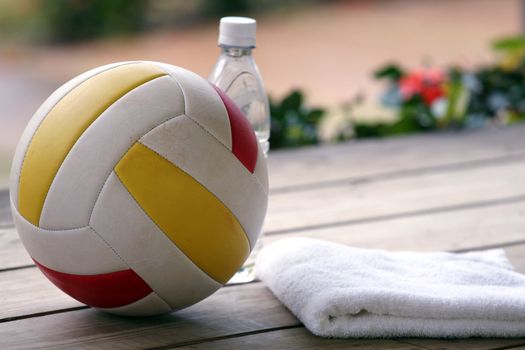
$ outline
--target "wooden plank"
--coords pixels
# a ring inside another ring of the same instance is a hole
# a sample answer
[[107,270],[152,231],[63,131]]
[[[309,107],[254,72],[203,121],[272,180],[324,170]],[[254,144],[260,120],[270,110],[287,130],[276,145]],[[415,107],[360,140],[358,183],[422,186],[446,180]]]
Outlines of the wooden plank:
[[505,157],[515,155],[523,155],[525,148],[525,124],[497,129],[488,129],[457,133],[440,133],[376,140],[354,141],[336,145],[309,147],[293,150],[271,151],[269,156],[270,182],[272,191],[280,191],[303,185],[342,179],[385,176],[395,175],[400,170],[413,173],[430,171],[434,168],[450,167],[462,163]]
[[276,348],[289,350],[298,349],[324,349],[331,350],[346,349],[360,349],[364,350],[389,349],[401,350],[414,349],[426,349],[422,347],[393,340],[383,339],[329,339],[317,337],[313,335],[302,327],[248,335],[240,337],[235,337],[213,340],[202,343],[192,344],[181,344],[175,347],[167,346],[166,349],[212,349],[216,350],[247,349],[255,350],[260,349],[268,349],[272,343]]
[[525,338],[516,338],[512,339],[498,338],[470,338],[468,339],[403,339],[402,341],[415,346],[419,346],[424,349],[431,350],[466,350],[470,349],[475,350],[486,350],[521,349],[525,349]]
[[213,296],[189,308],[170,315],[151,318],[127,318],[108,315],[92,309],[87,309],[49,315],[38,318],[32,318],[0,323],[0,331],[2,348],[17,349],[46,349],[98,349],[102,347],[112,349],[149,348],[172,344],[203,340],[209,338],[259,330],[279,326],[296,326],[300,323],[281,305],[260,282],[238,287],[227,287],[220,290]]
[[419,211],[426,208],[434,208],[520,195],[525,195],[525,156],[509,163],[483,166],[478,168],[438,173],[430,173],[419,176],[396,178],[379,182],[367,182],[359,184],[342,184],[327,188],[314,188],[308,191],[292,192],[270,196],[268,212],[264,228],[265,232],[280,231],[296,227],[302,227],[333,222],[362,219],[367,217],[389,215],[396,213]]
[[358,247],[395,250],[413,250],[418,251],[451,250],[501,244],[514,241],[523,241],[525,237],[523,233],[525,229],[525,202],[523,197],[514,202],[489,203],[487,206],[458,208],[450,211],[432,212],[411,217],[395,217],[369,221],[357,222],[344,225],[307,230],[301,230],[292,233],[264,236],[263,245],[269,244],[273,241],[287,237],[307,237],[337,242]]
[[519,244],[521,245],[517,245],[504,248],[507,255],[507,256],[511,262],[518,272],[523,273],[525,274],[525,245]]
[[25,250],[14,227],[1,229],[0,227],[0,271],[7,269],[16,268],[21,266],[32,265],[33,262],[28,254]]
[[[50,282],[44,276],[36,267],[31,268],[0,272],[0,290],[2,294],[2,306],[0,309],[0,322],[5,322],[14,317],[26,317],[32,314],[39,314],[83,306],[81,303],[67,296]],[[3,328],[0,323],[0,329]]]
[[0,190],[0,228],[11,227],[13,224],[10,209],[9,194],[7,190],[1,189]]
[[379,339],[328,339],[317,337],[308,332],[305,328],[294,328],[261,333],[239,337],[214,340],[202,343],[172,347],[166,347],[166,349],[179,349],[218,350],[241,349],[268,349],[270,344],[274,344],[280,349],[294,350],[307,349],[374,349],[406,349],[410,350],[414,349],[451,350],[488,350],[505,346],[516,346],[525,344],[525,339],[459,339],[451,340],[429,339],[399,339],[395,340]]

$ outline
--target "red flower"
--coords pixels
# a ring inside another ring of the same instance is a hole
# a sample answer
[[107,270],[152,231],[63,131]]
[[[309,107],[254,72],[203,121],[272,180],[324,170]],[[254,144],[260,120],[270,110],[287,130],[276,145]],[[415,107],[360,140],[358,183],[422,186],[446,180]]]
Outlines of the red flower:
[[419,94],[427,105],[431,105],[436,100],[444,95],[443,83],[444,79],[444,75],[442,71],[435,69],[425,69],[423,70],[416,70],[405,76],[400,79],[399,84],[400,91],[403,99],[407,100],[416,94]]

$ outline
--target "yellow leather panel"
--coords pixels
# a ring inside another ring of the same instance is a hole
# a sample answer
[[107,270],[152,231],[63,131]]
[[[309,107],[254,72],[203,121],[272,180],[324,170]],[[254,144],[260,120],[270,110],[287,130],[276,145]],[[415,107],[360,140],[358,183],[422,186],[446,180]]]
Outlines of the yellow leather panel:
[[240,267],[249,254],[249,243],[244,231],[236,218],[224,204],[208,190],[189,175],[167,160],[140,143],[136,143],[126,154],[116,166],[115,172],[124,185],[142,208],[157,225],[186,256],[211,277],[222,284],[226,283]]
[[154,65],[146,63],[136,63],[123,65],[103,72],[85,81],[66,95],[53,107],[35,133],[27,150],[20,174],[19,199],[19,212],[31,223],[38,226],[45,199],[54,178],[63,161],[77,140],[96,118],[118,99],[136,87],[150,80],[167,74],[164,71]]

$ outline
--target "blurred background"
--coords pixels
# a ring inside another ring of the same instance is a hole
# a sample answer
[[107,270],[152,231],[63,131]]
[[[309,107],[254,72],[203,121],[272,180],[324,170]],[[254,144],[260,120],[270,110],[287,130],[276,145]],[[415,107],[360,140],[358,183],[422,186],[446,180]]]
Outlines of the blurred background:
[[261,70],[272,105],[272,148],[290,147],[321,142],[334,142],[358,137],[382,137],[412,132],[477,127],[492,123],[513,123],[525,117],[524,59],[525,51],[523,3],[519,0],[373,0],[317,1],[240,0],[228,1],[202,0],[194,1],[170,0],[0,0],[0,188],[6,187],[10,162],[18,139],[32,114],[51,92],[71,78],[92,67],[122,60],[158,60],[181,66],[206,77],[220,54],[216,44],[220,17],[228,15],[246,15],[258,20],[257,45],[254,55]]

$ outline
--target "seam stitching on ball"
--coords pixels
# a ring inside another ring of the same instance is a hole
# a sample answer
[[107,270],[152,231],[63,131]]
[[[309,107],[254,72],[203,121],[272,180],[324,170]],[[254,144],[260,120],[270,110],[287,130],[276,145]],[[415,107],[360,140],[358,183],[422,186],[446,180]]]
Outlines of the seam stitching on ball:
[[[168,159],[161,154],[156,151],[140,141],[144,137],[150,132],[154,129],[161,126],[169,121],[174,118],[171,118],[153,128],[147,133],[140,138],[138,142],[140,143],[159,156],[175,166],[185,173],[193,178],[188,172],[178,166],[174,164]],[[182,114],[177,117],[183,117],[185,116],[217,141],[229,152],[231,152],[224,144],[213,135],[206,130],[203,126],[193,119],[186,114]],[[265,195],[269,195],[262,183],[254,173],[250,173],[250,176],[252,176],[257,180],[255,181],[261,190]],[[231,210],[222,200],[207,188],[206,186],[196,179],[193,180],[200,184],[218,200],[229,210]],[[247,237],[249,244],[251,250],[253,247],[248,234],[246,228],[237,220],[243,229],[244,233]]]
[[[224,147],[231,152],[233,151],[229,148],[220,140],[202,125],[195,119],[186,113],[187,111],[186,105],[187,101],[186,95],[182,86],[178,80],[177,77],[163,67],[160,67],[172,78],[179,87],[183,95],[184,99],[184,114],[210,135]],[[251,173],[257,181],[263,192],[268,196],[268,192],[262,182],[255,173]],[[233,135],[231,135],[231,123],[228,117],[227,119],[229,124],[230,137],[232,137],[233,142]],[[219,95],[219,98],[223,105],[224,103]],[[228,113],[226,107],[224,106],[225,112]],[[218,94],[214,89],[214,91],[218,96]],[[258,157],[260,156],[258,153]]]
[[[121,184],[128,194],[139,207],[141,210],[151,221],[160,231],[164,233],[164,231],[160,228],[156,222],[147,212],[142,206],[131,193],[127,187],[125,186],[123,181],[115,171],[115,175]],[[173,241],[171,242],[175,245],[176,245]]]
[[94,229],[91,225],[88,225],[89,228],[107,245],[115,254],[128,268],[132,269],[130,265],[123,259],[121,255],[117,253],[115,249]]
[[[94,210],[100,198],[100,196],[102,192],[109,180],[111,175],[114,170],[114,167],[112,167],[103,184],[99,190],[97,194],[96,198],[90,211],[90,215],[88,221],[88,225],[91,225],[91,223],[93,216]],[[136,142],[135,142],[122,154],[126,154],[129,150]]]
[[[149,216],[131,194],[123,183],[118,174],[111,169],[111,171],[104,182],[104,185],[101,187],[94,204],[89,218],[89,222],[88,227],[92,229],[100,238],[115,254],[124,264],[132,270],[134,270],[115,249],[103,238],[101,234],[96,231],[91,224],[91,220],[93,217],[93,213],[96,206],[100,198],[100,195],[106,186],[112,173],[114,173],[118,180],[126,191],[135,202],[142,210],[145,214]],[[152,289],[148,284],[152,291],[165,303],[170,307],[173,308],[173,306],[165,300]],[[131,146],[130,145],[124,154],[126,154],[129,150],[137,142],[133,142]],[[150,219],[156,226],[156,223],[150,218]],[[177,116],[169,118],[172,119],[177,117]],[[147,284],[145,280],[144,283]]]
[[[220,140],[216,137],[210,132],[200,123],[189,115],[185,114],[186,118],[187,117],[203,130],[211,136],[225,148],[231,153],[231,150]],[[260,187],[263,192],[263,193],[268,194],[259,178],[245,168],[243,168],[247,171],[256,179],[256,182]]]
[[[37,226],[30,222],[24,217],[21,214],[14,204],[10,198],[10,204],[12,208],[17,213],[15,214],[23,220],[24,220],[25,224],[27,224],[35,228],[51,232],[62,232],[66,230],[70,231],[79,230],[89,227],[89,225],[78,227],[63,229],[51,229]],[[15,226],[16,228],[16,223]]]
[[[183,116],[185,114],[179,114],[181,115],[172,116],[147,130],[145,133],[136,140],[134,140],[127,149],[123,152],[121,157],[119,158],[119,162],[125,154],[143,137],[149,133],[156,128],[173,119],[179,117]],[[106,176],[106,179],[101,187],[98,192],[91,208],[90,212],[90,216],[88,220],[88,225],[90,224],[92,219],[94,208],[95,208],[103,189],[108,181],[112,172],[114,171],[114,167],[112,167]],[[115,175],[117,175],[116,172]]]
[[172,72],[168,71],[164,66],[165,65],[158,66],[160,65],[155,65],[160,68],[171,77],[176,84],[179,88],[183,96],[184,102],[184,110],[183,114],[186,114],[187,107],[186,104],[187,98],[186,100],[186,95],[182,86],[179,82],[176,76],[173,75]]
[[[161,154],[147,146],[142,143],[141,144],[145,147],[156,154],[163,159],[171,164],[190,177],[201,186],[214,197],[229,211],[233,214],[232,210],[216,195],[203,184],[186,171],[178,166],[174,164]],[[251,250],[253,248],[251,244],[249,236],[246,229],[235,215],[233,215],[235,219],[239,224],[242,227],[244,235],[245,235]],[[145,211],[137,200],[137,204]],[[150,218],[154,223],[155,221],[151,217]],[[149,217],[147,213],[145,214]],[[130,195],[134,198],[131,194]],[[117,175],[118,178],[118,174]]]
[[[224,285],[221,283],[211,276],[199,266],[174,242],[168,237],[166,235],[162,229],[157,223],[147,212],[137,200],[131,193],[117,173],[115,171],[115,174],[119,181],[121,182],[122,186],[137,205],[142,211],[151,221],[169,240],[192,264],[201,271],[213,281],[220,285]],[[164,157],[148,147],[144,145],[146,147],[157,154],[164,159]],[[247,239],[249,243],[249,239],[247,238]],[[166,161],[170,162],[167,159]]]
[[37,226],[33,224],[27,220],[20,214],[18,210],[16,210],[16,214],[20,217],[25,221],[25,224],[28,224],[35,228],[43,230],[50,232],[62,232],[66,230],[69,231],[78,231],[89,227],[89,225],[87,225],[79,227],[63,229],[49,229]]
[[[158,297],[169,306],[171,307],[171,305],[164,300],[161,296],[159,296],[143,278],[136,273],[133,269],[123,258],[96,230],[91,226],[89,224],[88,227],[92,229],[95,234],[109,247],[122,262],[142,280],[143,280],[146,285],[150,288],[153,293],[157,294]],[[138,300],[136,301],[142,300],[142,298]]]

